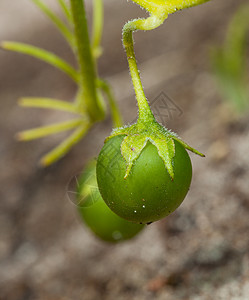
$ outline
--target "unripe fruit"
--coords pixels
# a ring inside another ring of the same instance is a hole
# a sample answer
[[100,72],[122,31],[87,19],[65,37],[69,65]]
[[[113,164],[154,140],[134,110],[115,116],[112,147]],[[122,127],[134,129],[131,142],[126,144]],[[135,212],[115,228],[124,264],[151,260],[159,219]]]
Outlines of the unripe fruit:
[[96,163],[97,162],[93,161],[86,167],[85,171],[79,180],[79,184],[77,193],[79,202],[78,209],[81,217],[84,222],[91,230],[96,236],[105,241],[114,243],[130,239],[139,233],[145,226],[140,224],[135,224],[124,219],[120,217],[110,210],[103,200],[99,192],[96,180]]
[[192,176],[192,165],[188,153],[178,141],[174,140],[175,146],[175,154],[172,161],[174,176],[173,180],[169,174],[162,159],[158,154],[157,148],[149,142],[142,151],[132,167],[129,176],[124,180],[124,176],[126,169],[126,163],[121,153],[120,149],[124,136],[119,135],[111,138],[104,145],[99,155],[97,163],[97,180],[100,192],[104,200],[111,210],[121,217],[133,222],[142,223],[149,223],[163,218],[173,212],[183,201],[189,189]]

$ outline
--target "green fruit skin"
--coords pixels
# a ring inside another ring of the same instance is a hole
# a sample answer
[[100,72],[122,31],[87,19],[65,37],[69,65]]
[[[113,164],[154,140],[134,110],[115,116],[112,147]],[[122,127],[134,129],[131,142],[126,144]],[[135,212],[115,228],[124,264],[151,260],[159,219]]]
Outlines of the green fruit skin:
[[[96,162],[91,162],[86,169],[86,171],[80,179],[79,184],[78,193],[79,197],[82,197],[82,191],[84,191],[84,187],[87,179],[87,184],[90,184],[94,192],[84,198],[87,203],[87,206],[84,206],[84,202],[81,206],[78,206],[78,210],[83,221],[91,230],[97,237],[104,241],[108,242],[115,243],[127,240],[132,238],[138,234],[144,227],[144,225],[138,224],[133,223],[121,218],[110,210],[103,200],[99,192],[96,179]],[[89,181],[89,174],[92,175]],[[91,201],[92,205],[88,205]]]
[[111,210],[121,217],[130,221],[140,223],[148,223],[156,221],[163,218],[173,212],[183,201],[189,189],[192,176],[192,166],[191,161],[187,152],[183,146],[175,140],[175,155],[173,159],[174,176],[174,180],[171,179],[167,170],[154,145],[149,142],[147,144],[134,164],[128,177],[124,179],[126,164],[124,159],[121,154],[120,147],[124,136],[115,136],[106,142],[99,155],[97,162],[97,181],[100,192],[104,200]]

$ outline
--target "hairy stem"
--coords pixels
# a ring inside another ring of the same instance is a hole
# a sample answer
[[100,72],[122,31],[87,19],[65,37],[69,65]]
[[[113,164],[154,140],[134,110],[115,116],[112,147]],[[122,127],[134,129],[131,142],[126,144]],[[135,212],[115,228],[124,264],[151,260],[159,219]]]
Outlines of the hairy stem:
[[139,116],[138,120],[147,120],[152,118],[155,119],[152,113],[147,100],[145,96],[136,60],[134,50],[134,46],[132,33],[137,30],[150,30],[160,26],[163,22],[165,20],[154,16],[150,16],[149,18],[145,19],[138,19],[130,21],[126,23],[123,29],[123,45],[125,49],[129,66],[131,76],[135,92],[139,110]]

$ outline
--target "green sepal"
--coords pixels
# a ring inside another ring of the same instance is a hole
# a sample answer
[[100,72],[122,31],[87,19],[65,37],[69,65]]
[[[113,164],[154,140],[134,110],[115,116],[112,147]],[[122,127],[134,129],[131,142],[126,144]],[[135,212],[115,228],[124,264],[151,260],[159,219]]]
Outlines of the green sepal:
[[142,151],[146,145],[149,138],[143,135],[130,135],[132,136],[126,135],[128,136],[125,136],[121,144],[121,153],[124,158],[126,161],[126,172],[124,178],[127,178],[135,161],[139,156]]
[[171,136],[159,137],[161,136],[157,137],[155,137],[152,141],[150,138],[151,143],[157,148],[159,156],[161,157],[168,172],[172,180],[174,179],[173,159],[175,155],[175,145],[174,140]]
[[175,136],[174,139],[176,140],[181,144],[182,144],[183,147],[188,150],[202,157],[205,157],[205,155],[197,150],[190,146],[179,138]]
[[110,139],[116,136],[121,135],[128,135],[128,131],[129,133],[135,125],[136,124],[129,126],[125,126],[112,129],[114,130],[110,133],[112,134],[105,139],[105,143]]

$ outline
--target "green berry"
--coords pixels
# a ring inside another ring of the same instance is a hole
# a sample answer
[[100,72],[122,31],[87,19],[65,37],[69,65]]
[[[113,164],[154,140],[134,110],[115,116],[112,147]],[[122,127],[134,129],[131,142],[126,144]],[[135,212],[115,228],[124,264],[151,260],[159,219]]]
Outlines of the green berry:
[[120,217],[110,210],[103,200],[99,192],[96,179],[96,162],[92,161],[87,166],[84,173],[82,175],[79,180],[78,190],[77,192],[79,205],[78,206],[78,210],[83,221],[97,237],[105,241],[114,243],[130,239],[139,233],[145,226],[140,224],[135,224],[124,219]]
[[100,192],[104,200],[111,210],[121,217],[130,221],[141,223],[148,223],[156,221],[163,218],[173,212],[183,201],[189,189],[192,176],[192,165],[188,154],[183,145],[175,139],[174,141],[175,153],[171,163],[173,167],[174,178],[172,178],[165,166],[163,159],[159,156],[157,148],[149,140],[135,161],[128,176],[124,177],[126,172],[127,164],[121,152],[121,144],[124,139],[124,135],[117,135],[107,140],[99,155],[97,163],[97,179]]

